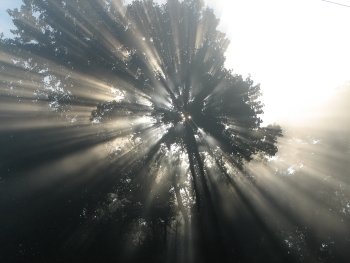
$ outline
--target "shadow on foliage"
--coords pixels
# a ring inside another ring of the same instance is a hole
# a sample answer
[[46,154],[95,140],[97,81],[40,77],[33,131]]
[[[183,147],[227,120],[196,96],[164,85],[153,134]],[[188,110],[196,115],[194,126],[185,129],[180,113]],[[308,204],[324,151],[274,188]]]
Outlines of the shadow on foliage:
[[[16,27],[14,39],[2,39],[1,99],[5,110],[0,117],[7,127],[0,129],[4,139],[1,154],[5,159],[1,169],[6,175],[7,189],[26,184],[25,189],[14,193],[5,189],[4,207],[10,211],[4,222],[14,229],[13,216],[27,217],[27,223],[14,232],[24,238],[19,252],[15,249],[4,255],[11,261],[24,261],[31,257],[38,262],[68,260],[75,262],[115,261],[146,262],[233,262],[286,262],[294,260],[275,235],[271,233],[248,196],[241,188],[241,182],[251,180],[243,166],[259,155],[273,157],[277,152],[277,138],[282,136],[282,129],[277,124],[261,127],[262,104],[259,100],[260,88],[249,78],[245,79],[224,68],[225,52],[229,42],[223,33],[216,30],[219,21],[201,0],[185,1],[169,0],[165,5],[159,5],[149,1],[136,1],[125,7],[121,1],[53,1],[25,0],[21,9],[9,11]],[[4,240],[17,241],[11,231],[3,230]],[[45,227],[33,226],[33,234],[26,234],[26,226],[41,222]],[[17,137],[12,145],[6,140],[11,136]],[[32,247],[33,239],[39,239],[39,245]],[[16,198],[21,202],[14,204]],[[59,234],[47,234],[51,231]]]

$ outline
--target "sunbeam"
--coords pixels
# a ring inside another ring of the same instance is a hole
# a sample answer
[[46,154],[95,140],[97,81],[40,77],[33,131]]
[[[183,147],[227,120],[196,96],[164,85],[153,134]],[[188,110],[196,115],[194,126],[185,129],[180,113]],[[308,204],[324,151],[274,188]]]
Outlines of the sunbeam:
[[[349,183],[350,160],[349,119],[349,84],[346,84],[319,106],[311,103],[301,118],[280,120],[282,127],[275,123],[263,126],[263,108],[261,87],[249,76],[245,78],[226,68],[230,39],[219,29],[219,20],[203,0],[134,1],[108,0],[65,1],[47,0],[24,0],[21,8],[8,11],[16,28],[13,38],[0,38],[0,173],[1,205],[5,214],[1,222],[1,244],[5,249],[0,255],[7,262],[284,262],[344,262],[348,257],[350,200]],[[280,103],[293,99],[281,96]]]

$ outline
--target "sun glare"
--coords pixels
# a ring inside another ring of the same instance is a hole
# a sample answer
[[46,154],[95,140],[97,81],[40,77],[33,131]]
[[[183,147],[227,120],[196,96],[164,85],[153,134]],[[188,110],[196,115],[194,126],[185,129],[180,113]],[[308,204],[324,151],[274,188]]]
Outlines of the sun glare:
[[[40,240],[42,248],[37,248],[39,260],[53,236],[58,240],[52,253],[58,256],[64,250],[85,259],[91,256],[116,256],[116,260],[162,262],[171,259],[175,262],[227,262],[218,258],[225,257],[233,262],[264,262],[266,256],[277,262],[315,262],[319,259],[325,262],[333,262],[333,255],[342,255],[349,242],[350,188],[349,172],[350,140],[349,103],[350,83],[335,89],[350,78],[347,65],[350,60],[350,39],[347,34],[350,23],[350,10],[321,1],[235,0],[207,0],[203,2],[214,10],[201,9],[200,1],[159,0],[160,7],[149,1],[44,1],[25,1],[22,9],[11,14],[19,31],[15,39],[1,39],[0,92],[0,158],[0,188],[4,193],[6,230],[5,238],[18,245],[17,235],[26,237],[28,247]],[[27,227],[25,221],[27,217],[39,226]],[[31,233],[37,232],[46,237],[41,240]],[[18,259],[10,255],[9,263]],[[37,222],[50,222],[43,227]],[[28,255],[20,250],[19,257]]]
[[350,19],[348,8],[339,6],[323,1],[293,1],[288,3],[275,0],[263,1],[250,0],[246,1],[213,1],[209,0],[205,2],[213,8],[220,18],[221,22],[219,28],[226,33],[231,42],[226,55],[226,66],[233,69],[236,73],[245,75],[251,74],[254,80],[261,83],[263,95],[262,99],[265,105],[263,119],[265,124],[276,121],[280,122],[287,118],[298,119],[309,108],[325,101],[337,86],[344,84],[350,77],[347,67],[350,57],[350,40],[346,34]]

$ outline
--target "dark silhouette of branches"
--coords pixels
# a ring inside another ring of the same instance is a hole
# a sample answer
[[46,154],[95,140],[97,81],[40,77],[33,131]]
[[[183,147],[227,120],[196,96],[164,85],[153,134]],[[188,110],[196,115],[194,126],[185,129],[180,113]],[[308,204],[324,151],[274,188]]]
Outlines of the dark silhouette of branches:
[[[68,121],[67,126],[76,128],[79,139],[62,145],[58,156],[80,151],[84,145],[91,147],[103,146],[108,156],[108,179],[104,185],[93,190],[96,210],[89,216],[107,221],[103,233],[112,227],[119,237],[114,248],[121,252],[127,245],[130,255],[117,256],[121,260],[143,260],[132,256],[134,249],[153,262],[164,262],[165,256],[174,255],[174,262],[212,261],[244,258],[242,253],[231,248],[234,239],[224,232],[223,225],[227,223],[224,208],[217,202],[226,198],[228,203],[235,202],[229,194],[238,177],[244,177],[244,164],[258,154],[273,156],[277,153],[276,141],[282,134],[281,127],[275,124],[262,127],[259,115],[263,113],[263,106],[259,99],[261,95],[259,84],[254,84],[250,77],[245,79],[224,67],[226,49],[230,43],[224,34],[216,29],[219,22],[211,9],[207,8],[201,0],[170,0],[162,6],[150,1],[135,1],[124,7],[121,1],[78,0],[62,1],[25,0],[21,9],[9,11],[16,27],[14,39],[1,39],[1,49],[6,56],[1,74],[7,77],[2,80],[2,85],[10,90],[6,95],[10,101],[15,99],[19,91],[23,93],[22,99],[49,109],[45,116],[51,115]],[[69,138],[70,132],[68,127],[63,134]],[[44,156],[44,152],[37,151],[34,156]],[[19,78],[22,83],[14,82],[14,78]],[[101,201],[109,193],[107,202]],[[248,209],[253,209],[246,198]]]

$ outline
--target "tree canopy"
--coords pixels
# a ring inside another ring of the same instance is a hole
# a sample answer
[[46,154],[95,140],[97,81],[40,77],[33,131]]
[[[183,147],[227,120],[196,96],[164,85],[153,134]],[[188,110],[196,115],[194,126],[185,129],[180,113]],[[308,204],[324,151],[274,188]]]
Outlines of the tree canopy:
[[[230,44],[224,33],[217,30],[219,22],[212,11],[200,0],[168,0],[163,6],[150,1],[135,1],[125,7],[121,1],[104,0],[70,1],[24,0],[21,9],[8,10],[16,27],[14,39],[1,39],[1,99],[4,105],[19,105],[18,113],[0,116],[10,131],[19,132],[26,143],[19,148],[30,147],[32,154],[19,157],[24,166],[38,166],[67,155],[79,155],[82,151],[103,147],[105,153],[95,151],[83,157],[90,160],[83,173],[92,174],[102,173],[107,175],[96,187],[90,187],[91,195],[88,199],[90,214],[85,211],[83,218],[93,221],[98,218],[109,223],[102,229],[115,229],[115,240],[108,240],[120,254],[116,257],[123,260],[142,260],[143,255],[151,261],[164,262],[164,258],[175,254],[174,261],[188,262],[197,261],[213,261],[218,258],[243,260],[250,250],[238,244],[242,233],[236,235],[228,212],[236,209],[235,198],[242,200],[248,210],[254,211],[237,181],[249,180],[243,166],[257,155],[273,156],[277,153],[276,139],[283,134],[280,126],[275,124],[262,127],[259,115],[263,113],[263,106],[259,99],[261,95],[259,84],[255,84],[250,77],[245,79],[224,67],[226,47]],[[268,250],[278,250],[277,239],[270,235]],[[22,126],[33,131],[21,134],[17,124],[23,120]],[[253,227],[249,234],[266,237],[266,231],[257,232]],[[29,141],[31,136],[41,139],[35,147]],[[134,250],[138,251],[140,259],[130,256]],[[19,170],[18,161],[7,160]],[[129,256],[121,253],[127,245]],[[54,120],[44,129],[47,119]],[[74,173],[73,164],[66,168]],[[237,218],[236,223],[248,224]],[[69,244],[80,242],[70,239]],[[279,259],[286,257],[282,251]],[[263,222],[255,222],[260,227]],[[50,145],[54,147],[49,153]]]

